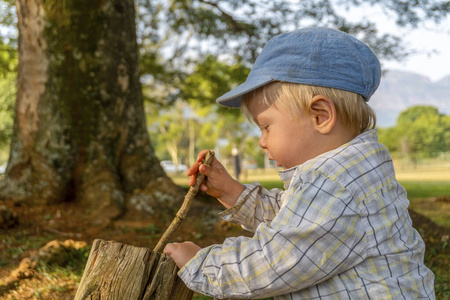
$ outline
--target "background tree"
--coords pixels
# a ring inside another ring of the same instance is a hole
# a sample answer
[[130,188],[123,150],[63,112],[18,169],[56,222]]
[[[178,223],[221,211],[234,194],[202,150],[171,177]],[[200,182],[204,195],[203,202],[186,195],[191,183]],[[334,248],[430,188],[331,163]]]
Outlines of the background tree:
[[[170,103],[178,99],[199,102],[206,106],[215,106],[215,99],[238,84],[244,81],[249,68],[267,40],[278,33],[300,27],[314,25],[332,27],[345,31],[357,37],[370,45],[382,61],[391,60],[400,60],[409,54],[409,50],[404,47],[399,36],[379,33],[375,23],[366,19],[358,21],[347,18],[345,11],[356,6],[381,7],[385,13],[396,20],[399,26],[414,29],[427,19],[438,23],[448,15],[448,1],[431,1],[424,4],[386,0],[377,2],[371,1],[264,1],[243,0],[239,1],[208,1],[204,0],[176,1],[150,1],[140,0],[138,14],[141,26],[138,32],[141,42],[142,70],[144,79],[144,89],[151,92],[144,93],[144,97],[155,103]],[[217,108],[216,112],[220,114],[219,120],[225,114],[237,112],[232,110]],[[221,136],[226,137],[226,131],[224,127]],[[232,122],[240,122],[237,116]],[[233,134],[240,131],[234,129]],[[161,89],[165,93],[158,93]]]
[[[190,141],[190,133],[193,125],[188,115],[190,114],[190,108],[186,102],[178,101],[171,108],[170,110],[159,109],[157,115],[150,119],[151,124],[150,129],[151,138],[155,141],[155,148],[156,152],[161,159],[170,159],[177,166],[183,162],[183,157],[187,157],[188,145]],[[168,153],[170,157],[164,156],[164,153]]]
[[[2,75],[0,73],[0,92],[1,90],[0,96],[0,149],[4,149],[9,146],[10,138],[12,134],[13,128],[14,111],[16,90],[15,79],[16,79],[13,72]],[[6,153],[0,150],[0,158],[5,158],[0,160],[0,164],[5,159]]]
[[[238,64],[244,67],[250,67],[269,38],[279,33],[306,26],[325,26],[335,28],[350,33],[370,45],[382,61],[403,59],[409,52],[402,43],[402,38],[393,34],[381,34],[375,23],[367,19],[355,20],[345,15],[350,8],[365,6],[368,9],[379,8],[401,27],[409,28],[413,30],[428,20],[438,23],[447,17],[450,5],[448,1],[434,0],[424,2],[388,0],[378,1],[363,0],[351,1],[347,0],[341,1],[305,0],[289,1],[257,0],[222,1],[212,0],[173,0],[169,1],[157,0],[153,1],[137,0],[138,8],[138,36],[141,43],[142,71],[145,78],[144,87],[153,92],[144,93],[146,97],[152,101],[165,103],[183,96],[184,88],[193,89],[185,84],[185,78],[194,71],[197,64],[211,60],[210,56],[228,64]],[[205,103],[210,103],[216,97],[229,89],[233,84],[220,85]],[[164,93],[153,93],[162,89]]]
[[[14,110],[16,90],[16,76],[18,59],[17,58],[17,40],[13,30],[12,32],[5,31],[0,38],[0,123],[0,165],[6,160],[8,154],[6,150],[9,146],[12,133],[14,114]],[[0,3],[0,24],[7,26],[13,26],[16,20],[15,16],[15,12],[13,8],[13,1],[7,1],[4,3]]]
[[[145,124],[141,87],[145,98],[155,106],[163,107],[180,99],[196,104],[196,108],[211,106],[219,95],[240,83],[262,47],[273,35],[295,28],[314,25],[333,27],[351,33],[371,45],[382,60],[403,57],[406,53],[400,37],[379,33],[375,24],[367,20],[350,23],[340,12],[354,5],[378,5],[395,18],[400,26],[415,28],[424,20],[440,21],[448,15],[449,1],[430,0],[425,3],[388,0],[374,2],[370,0],[346,1],[295,1],[241,0],[237,1],[173,0],[78,1],[34,1],[16,0],[19,34],[19,59],[16,110],[11,150],[5,179],[0,182],[0,196],[27,202],[49,203],[65,200],[77,200],[92,207],[101,220],[119,216],[127,203],[151,212],[158,203],[172,200],[177,197],[170,181],[163,172],[150,144]],[[0,11],[10,23],[15,19],[8,8]],[[138,41],[142,68],[138,67]],[[0,1],[9,8],[13,0]],[[220,108],[231,115],[239,112]]]
[[134,6],[134,1],[44,1],[27,1],[21,0],[16,2],[19,32],[19,52],[18,85],[13,139],[5,180],[1,181],[1,196],[29,203],[50,203],[66,200],[76,200],[94,210],[95,219],[101,224],[122,214],[126,201],[126,197],[135,191],[146,189],[147,201],[151,207],[152,195],[164,193],[166,201],[182,196],[179,190],[167,187],[174,185],[165,175],[155,156],[146,130],[139,75]]
[[[184,81],[182,88],[179,96],[191,104],[194,110],[199,112],[199,116],[205,119],[213,121],[210,127],[211,134],[205,137],[210,140],[213,136],[216,142],[220,138],[229,140],[229,149],[225,151],[218,150],[217,156],[222,159],[231,158],[231,148],[236,148],[238,151],[238,155],[242,156],[244,152],[244,140],[249,133],[248,126],[239,110],[235,110],[219,106],[215,102],[216,98],[244,81],[248,74],[249,70],[243,66],[241,62],[233,64],[229,64],[219,61],[214,55],[207,55],[205,59],[197,64],[194,72],[188,75]],[[198,139],[203,139],[204,135],[200,135]],[[205,143],[200,142],[199,146]]]
[[395,126],[380,131],[380,141],[384,144],[392,151],[409,158],[413,163],[417,163],[417,159],[435,157],[441,153],[446,153],[450,152],[450,116],[439,113],[437,108],[430,106],[423,106],[420,105],[411,107],[400,113]]

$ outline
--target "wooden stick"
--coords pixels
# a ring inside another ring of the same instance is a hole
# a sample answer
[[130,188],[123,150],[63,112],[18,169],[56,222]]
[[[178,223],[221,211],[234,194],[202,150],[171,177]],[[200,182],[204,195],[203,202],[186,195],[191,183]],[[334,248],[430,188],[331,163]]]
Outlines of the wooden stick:
[[[191,186],[189,190],[185,196],[183,203],[172,222],[168,228],[164,233],[155,247],[153,251],[156,252],[160,252],[165,246],[168,242],[175,230],[180,226],[181,222],[185,219],[190,208],[193,200],[198,192],[201,185],[205,176],[203,173],[198,172],[196,178],[195,185]],[[203,164],[210,165],[213,159],[214,155],[214,151],[209,150],[202,162]]]

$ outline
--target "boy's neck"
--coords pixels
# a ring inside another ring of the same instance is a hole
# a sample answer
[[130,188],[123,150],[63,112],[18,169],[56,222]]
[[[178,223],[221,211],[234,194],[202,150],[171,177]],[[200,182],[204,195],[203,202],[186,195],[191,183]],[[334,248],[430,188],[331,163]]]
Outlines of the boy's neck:
[[321,144],[321,154],[335,149],[349,142],[355,138],[358,134],[356,133],[350,128],[343,126],[340,121],[336,121],[336,122],[332,130],[328,134],[324,134],[320,136],[317,142]]

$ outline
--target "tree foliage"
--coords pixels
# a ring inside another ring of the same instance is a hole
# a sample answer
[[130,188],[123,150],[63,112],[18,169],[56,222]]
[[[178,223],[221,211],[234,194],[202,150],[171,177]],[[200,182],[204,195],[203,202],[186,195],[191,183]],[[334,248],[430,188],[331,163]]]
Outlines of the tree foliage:
[[0,133],[0,149],[9,147],[9,141],[13,131],[14,109],[16,89],[14,73],[10,73],[3,76],[0,75]]
[[[381,34],[375,23],[369,20],[354,20],[346,17],[346,11],[355,6],[382,7],[385,13],[396,19],[397,24],[402,27],[414,28],[420,25],[421,21],[430,19],[438,23],[447,16],[446,1],[430,1],[425,5],[414,2],[402,2],[387,0],[380,1],[364,0],[349,1],[345,0],[335,1],[312,0],[308,1],[240,0],[235,1],[193,0],[150,1],[138,0],[138,34],[141,47],[141,69],[144,86],[144,97],[151,102],[162,107],[175,103],[177,99],[189,102],[193,110],[210,106],[209,113],[220,113],[218,120],[223,119],[228,127],[234,122],[238,122],[237,127],[245,126],[239,118],[239,111],[221,108],[215,105],[215,99],[245,80],[250,67],[269,38],[279,33],[301,27],[316,25],[336,28],[352,34],[370,45],[381,60],[401,59],[408,54],[408,50],[403,46],[401,37],[391,34]],[[231,143],[243,149],[245,137],[235,135],[242,130],[235,128],[230,130],[215,120],[214,129],[220,131],[219,136],[229,138]],[[226,136],[232,131],[231,137]],[[203,137],[199,136],[197,143]]]
[[435,157],[441,153],[450,152],[450,116],[440,113],[437,108],[430,106],[423,106],[419,105],[411,107],[400,113],[395,126],[384,130],[380,130],[380,140],[391,151],[409,157],[414,161],[419,158],[426,157]]
[[[448,16],[450,3],[443,0],[411,1],[383,0],[379,1],[369,0],[295,0],[291,1],[261,0],[135,0],[137,15],[137,36],[140,47],[140,69],[144,98],[156,109],[164,109],[180,100],[189,102],[193,110],[215,105],[214,99],[244,80],[250,67],[267,41],[276,34],[306,26],[322,26],[335,28],[352,34],[370,45],[382,61],[403,58],[410,52],[404,47],[401,36],[381,33],[373,21],[366,19],[355,20],[347,15],[348,10],[355,7],[362,7],[369,9],[378,7],[401,27],[412,29],[419,27],[424,21],[441,22]],[[0,53],[15,53],[17,36],[15,25],[14,0],[0,0],[0,16],[2,32],[0,39]],[[14,68],[7,67],[13,59],[0,54],[0,72],[14,72]],[[232,110],[226,110],[222,108],[220,113],[237,114]],[[209,113],[215,113],[213,108]]]
[[[381,34],[374,22],[367,20],[353,21],[345,15],[346,10],[354,6],[380,6],[388,13],[396,18],[399,25],[413,28],[419,24],[420,17],[432,18],[436,23],[446,17],[448,10],[437,13],[436,8],[445,6],[443,1],[429,1],[429,5],[424,6],[414,2],[403,2],[402,6],[395,0],[375,1],[370,0],[348,1],[325,1],[321,0],[305,1],[242,0],[234,1],[178,0],[162,1],[137,0],[138,14],[138,34],[141,47],[141,69],[147,90],[147,99],[159,103],[171,102],[185,94],[183,90],[193,87],[185,84],[185,79],[196,70],[196,65],[211,62],[211,56],[220,61],[247,67],[251,66],[266,42],[274,35],[297,28],[314,25],[336,28],[349,33],[369,44],[382,60],[400,59],[408,54],[401,42],[401,37],[391,34]],[[220,95],[225,88],[218,88],[208,102]]]
[[3,25],[0,29],[2,32],[0,40],[0,124],[0,150],[5,148],[9,145],[9,141],[13,130],[14,108],[16,90],[15,73],[16,75],[18,61],[17,56],[17,38],[15,30],[9,31],[5,29],[9,26],[15,26],[16,20],[14,5],[12,0],[7,1],[0,1],[0,23]]

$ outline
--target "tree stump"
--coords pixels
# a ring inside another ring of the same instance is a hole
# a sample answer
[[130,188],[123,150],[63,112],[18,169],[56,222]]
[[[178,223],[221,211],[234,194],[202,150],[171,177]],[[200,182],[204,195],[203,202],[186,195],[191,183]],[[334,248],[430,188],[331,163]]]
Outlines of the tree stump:
[[[185,218],[205,176],[204,174],[198,173],[194,184],[185,196],[183,203],[172,222],[162,236],[153,251],[147,248],[135,247],[116,242],[109,242],[98,239],[94,241],[79,287],[74,300],[82,300],[86,299],[93,300],[99,299],[116,300],[145,300],[149,299],[156,300],[185,300],[192,299],[193,292],[189,290],[177,275],[178,267],[169,255],[159,253],[165,246],[174,232]],[[208,151],[201,162],[210,166],[214,157],[214,151]]]
[[147,248],[141,247],[136,247],[112,241],[107,241],[96,239],[93,244],[78,290],[74,299],[76,300],[87,299],[92,300],[96,299],[139,300],[149,299],[160,300],[185,300],[192,299],[194,293],[187,288],[180,278],[177,276],[178,268],[169,255],[158,253]]

